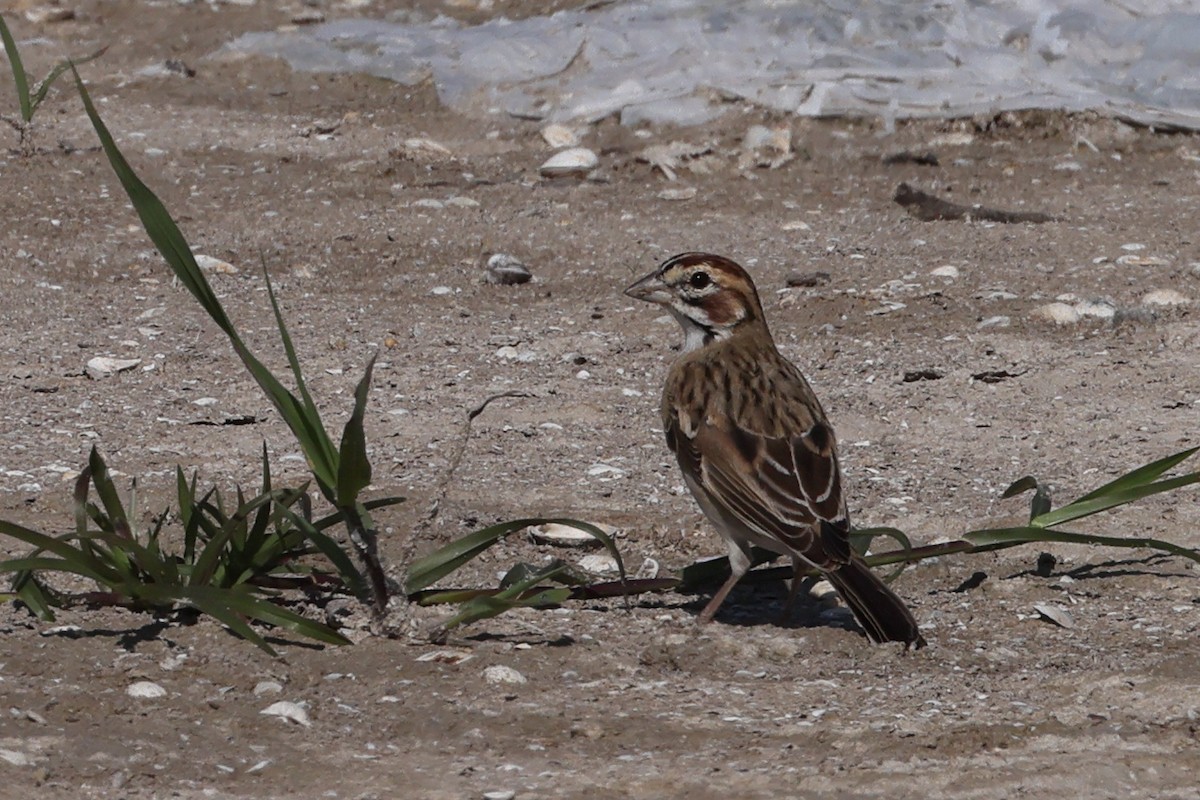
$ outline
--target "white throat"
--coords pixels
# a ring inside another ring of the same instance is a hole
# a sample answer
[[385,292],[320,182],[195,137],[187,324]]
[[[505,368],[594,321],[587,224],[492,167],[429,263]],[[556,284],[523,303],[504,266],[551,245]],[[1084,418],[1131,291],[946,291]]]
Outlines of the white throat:
[[672,314],[683,329],[685,336],[681,353],[689,353],[699,349],[712,342],[728,337],[730,331],[722,329],[714,329],[703,327],[690,317],[671,309]]

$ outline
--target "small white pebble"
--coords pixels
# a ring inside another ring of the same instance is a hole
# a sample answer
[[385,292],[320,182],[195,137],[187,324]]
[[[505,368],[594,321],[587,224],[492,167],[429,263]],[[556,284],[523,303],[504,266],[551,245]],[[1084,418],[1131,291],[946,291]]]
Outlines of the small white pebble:
[[164,697],[167,693],[165,689],[156,683],[149,681],[138,681],[127,687],[126,692],[129,696],[137,698],[152,699]]
[[1037,307],[1032,312],[1034,316],[1050,321],[1058,325],[1074,324],[1080,321],[1080,314],[1074,307],[1062,302],[1055,302]]
[[1172,306],[1185,305],[1190,302],[1188,298],[1178,291],[1169,289],[1157,290],[1149,292],[1143,296],[1141,301],[1143,305],[1150,306]]
[[524,684],[528,681],[521,673],[510,667],[502,665],[493,665],[486,668],[483,672],[484,679],[489,683],[494,684]]
[[276,716],[305,727],[310,727],[311,723],[306,709],[297,703],[286,701],[279,701],[258,712],[263,715]]

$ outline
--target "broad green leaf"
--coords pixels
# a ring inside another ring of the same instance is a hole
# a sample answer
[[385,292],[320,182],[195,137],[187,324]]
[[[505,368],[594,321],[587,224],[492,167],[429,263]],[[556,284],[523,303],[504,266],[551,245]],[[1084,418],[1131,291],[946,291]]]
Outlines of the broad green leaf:
[[1001,496],[1005,499],[1010,498],[1026,491],[1033,490],[1034,495],[1031,501],[1030,520],[1048,512],[1051,508],[1051,500],[1047,488],[1043,485],[1033,476],[1025,476],[1011,484]]
[[1050,528],[1056,525],[1092,515],[1102,511],[1130,503],[1148,496],[1170,491],[1200,482],[1200,471],[1153,483],[1128,485],[1124,488],[1114,488],[1102,494],[1091,493],[1087,499],[1078,500],[1068,505],[1041,515],[1030,521],[1031,525],[1041,528]]
[[368,363],[363,376],[356,387],[353,411],[344,428],[339,450],[336,494],[337,498],[336,505],[343,508],[354,505],[357,501],[358,494],[370,484],[372,471],[367,454],[364,421],[365,412],[375,360],[373,355]]
[[1174,454],[1155,461],[1131,471],[1079,498],[1074,503],[1080,503],[1148,484],[1167,471],[1200,451],[1200,447],[1195,447]]

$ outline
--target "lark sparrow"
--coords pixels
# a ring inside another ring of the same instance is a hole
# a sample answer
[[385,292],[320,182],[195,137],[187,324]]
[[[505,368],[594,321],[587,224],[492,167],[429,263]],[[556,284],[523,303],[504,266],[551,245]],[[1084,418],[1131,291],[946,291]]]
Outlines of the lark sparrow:
[[724,257],[695,252],[677,255],[625,290],[628,296],[666,307],[684,331],[683,353],[669,371],[662,397],[663,428],[691,493],[727,544],[732,574],[699,615],[702,622],[710,622],[729,592],[750,567],[752,544],[790,557],[797,573],[814,566],[833,584],[873,641],[898,641],[921,647],[925,642],[910,611],[849,546],[849,523],[833,431],[818,400],[800,371],[778,352],[767,325],[759,298],[751,278],[739,265]]

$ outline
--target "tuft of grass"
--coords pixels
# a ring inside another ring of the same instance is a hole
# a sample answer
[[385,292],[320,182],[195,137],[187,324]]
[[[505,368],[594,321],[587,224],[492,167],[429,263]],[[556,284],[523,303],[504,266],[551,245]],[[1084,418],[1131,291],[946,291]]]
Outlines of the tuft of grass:
[[[13,82],[17,96],[20,116],[19,121],[9,121],[17,129],[22,147],[27,146],[34,115],[55,82],[67,71],[72,68],[72,62],[64,61],[55,66],[37,87],[31,92],[28,77],[15,41],[2,15],[0,15],[0,40],[3,44],[13,78]],[[82,64],[100,57],[108,48],[103,48],[90,55],[76,60],[74,64]]]
[[[123,501],[99,452],[94,448],[74,487],[75,528],[67,534],[54,536],[7,521],[0,521],[0,532],[34,548],[27,556],[0,561],[0,573],[13,573],[12,592],[40,619],[53,621],[55,609],[77,605],[118,606],[167,614],[186,606],[216,618],[234,632],[275,656],[275,651],[247,621],[270,624],[320,642],[345,645],[349,642],[333,629],[274,603],[276,590],[313,583],[349,589],[362,580],[351,562],[307,517],[307,510],[295,511],[308,498],[304,489],[272,489],[264,447],[263,491],[248,500],[239,488],[236,505],[228,511],[217,489],[198,495],[195,475],[189,483],[179,469],[177,517],[182,528],[182,545],[177,552],[164,544],[162,532],[170,513],[164,511],[146,528],[137,527],[136,483],[131,490],[129,502]],[[72,594],[55,589],[40,574],[68,573],[90,580],[99,588]],[[326,554],[332,569],[315,568],[309,563],[313,555]]]

